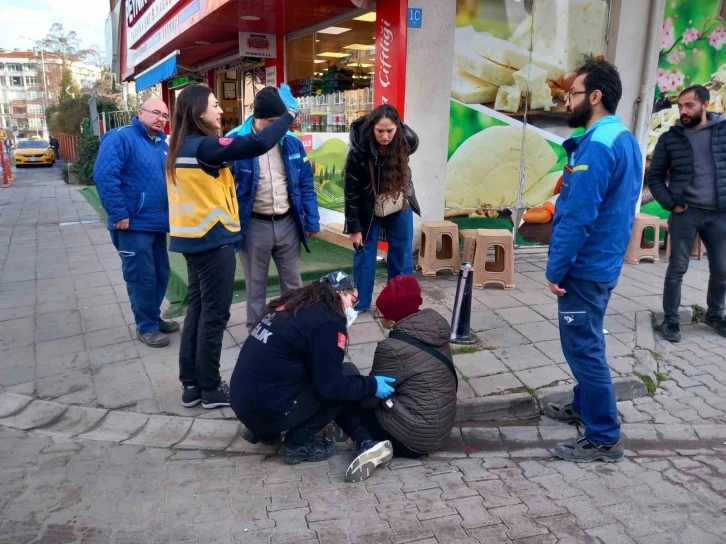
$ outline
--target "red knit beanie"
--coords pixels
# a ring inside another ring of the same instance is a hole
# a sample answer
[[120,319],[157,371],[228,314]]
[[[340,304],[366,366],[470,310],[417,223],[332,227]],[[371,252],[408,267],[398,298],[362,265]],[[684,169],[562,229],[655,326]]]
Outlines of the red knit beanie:
[[411,275],[399,275],[391,280],[378,297],[376,301],[376,306],[378,310],[385,318],[396,322],[418,311],[423,302],[421,294],[421,289],[415,277]]

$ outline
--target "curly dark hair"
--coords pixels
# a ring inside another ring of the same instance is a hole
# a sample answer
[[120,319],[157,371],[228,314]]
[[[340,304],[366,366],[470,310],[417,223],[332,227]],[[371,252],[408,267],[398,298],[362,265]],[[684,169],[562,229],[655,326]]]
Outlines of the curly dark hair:
[[373,146],[377,146],[374,128],[382,119],[389,119],[396,125],[397,129],[392,140],[387,146],[385,157],[381,170],[382,174],[379,194],[406,194],[410,180],[409,171],[409,163],[410,147],[404,132],[398,111],[391,105],[385,104],[375,108],[367,117],[365,125],[365,130]]

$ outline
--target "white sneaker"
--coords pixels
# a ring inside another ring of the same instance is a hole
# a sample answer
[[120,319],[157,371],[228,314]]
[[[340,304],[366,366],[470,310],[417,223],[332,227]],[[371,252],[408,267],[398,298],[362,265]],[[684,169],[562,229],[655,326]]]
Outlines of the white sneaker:
[[345,480],[348,482],[359,482],[368,478],[376,467],[391,460],[393,456],[393,449],[390,441],[386,440],[381,442],[367,441],[363,442],[357,456],[351,463],[346,472]]

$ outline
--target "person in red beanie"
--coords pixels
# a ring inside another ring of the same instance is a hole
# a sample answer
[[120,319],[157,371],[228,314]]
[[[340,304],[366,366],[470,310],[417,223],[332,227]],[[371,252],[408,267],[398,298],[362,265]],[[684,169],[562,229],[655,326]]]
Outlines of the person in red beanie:
[[375,467],[390,460],[392,447],[393,455],[414,458],[440,449],[449,438],[455,417],[458,385],[449,343],[451,330],[447,320],[433,309],[420,309],[423,302],[420,286],[413,275],[401,275],[392,279],[377,298],[374,316],[390,332],[388,338],[378,344],[374,357],[371,375],[383,375],[395,378],[395,392],[386,399],[376,399],[375,409],[368,409],[362,404],[351,404],[335,422],[356,442],[358,454],[346,471],[346,480],[352,482],[360,481],[369,477]]

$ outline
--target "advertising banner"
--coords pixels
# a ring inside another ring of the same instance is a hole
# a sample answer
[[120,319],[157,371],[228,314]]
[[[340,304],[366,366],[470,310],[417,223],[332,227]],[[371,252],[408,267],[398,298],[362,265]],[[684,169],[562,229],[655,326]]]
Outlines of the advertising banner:
[[574,132],[566,123],[565,97],[574,79],[574,73],[587,57],[605,57],[610,4],[607,0],[457,0],[454,70],[451,95],[446,207],[446,216],[466,228],[506,228],[515,231],[517,245],[536,245],[549,243],[552,217],[567,156],[560,144]]
[[[680,119],[676,102],[678,94],[686,87],[696,84],[705,85],[712,95],[709,110],[722,114],[726,106],[726,32],[724,21],[726,14],[726,2],[722,0],[670,0],[666,5],[661,37],[661,47],[655,96],[656,100],[648,143],[648,158],[652,155],[659,137]],[[669,215],[653,198],[648,189],[644,186],[641,212],[665,218]]]
[[297,133],[296,135],[301,141],[306,152],[312,168],[318,202],[320,207],[340,212],[344,212],[344,182],[342,176],[348,150],[349,138],[349,133]]
[[263,58],[276,58],[277,54],[276,47],[276,38],[275,34],[240,32],[239,37],[240,56],[244,57]]

